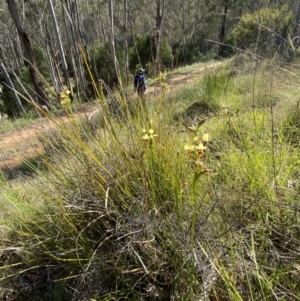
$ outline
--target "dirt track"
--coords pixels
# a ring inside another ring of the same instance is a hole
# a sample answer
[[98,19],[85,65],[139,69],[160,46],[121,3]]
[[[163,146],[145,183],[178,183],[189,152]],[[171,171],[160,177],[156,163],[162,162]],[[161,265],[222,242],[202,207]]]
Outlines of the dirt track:
[[[10,170],[21,164],[23,160],[36,157],[44,152],[43,146],[39,140],[38,136],[50,131],[56,127],[55,123],[50,120],[45,118],[41,118],[31,125],[2,134],[0,134],[0,170],[5,171],[5,173]],[[172,92],[182,86],[191,83],[201,76],[205,70],[219,66],[223,62],[216,62],[194,70],[187,74],[180,74],[172,77],[169,84],[170,88],[169,91]],[[96,106],[91,106],[81,111],[74,114],[74,118],[86,118],[99,107]],[[146,94],[153,95],[159,94],[159,89],[155,87],[148,87],[146,93]],[[64,117],[60,117],[55,120],[57,122],[69,123],[69,117]]]

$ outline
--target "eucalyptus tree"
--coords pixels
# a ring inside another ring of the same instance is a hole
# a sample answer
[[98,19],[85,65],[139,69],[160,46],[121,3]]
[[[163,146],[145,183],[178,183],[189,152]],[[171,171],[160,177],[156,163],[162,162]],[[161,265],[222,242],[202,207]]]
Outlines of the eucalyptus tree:
[[226,22],[228,9],[229,4],[229,0],[223,0],[223,10],[221,18],[221,24],[219,36],[219,43],[218,54],[221,55],[222,51],[223,42],[225,37]]
[[161,59],[160,55],[162,36],[162,29],[165,11],[165,0],[156,0],[156,19],[155,36],[156,56],[156,69],[157,75],[160,71],[161,67]]
[[108,3],[109,14],[110,26],[110,38],[111,50],[111,54],[115,70],[118,81],[119,82],[121,82],[121,76],[120,72],[119,63],[117,59],[116,52],[115,43],[115,39],[114,20],[114,11],[113,0],[109,0]]
[[127,86],[128,77],[127,75],[129,70],[129,66],[128,49],[128,43],[127,39],[128,27],[128,5],[127,0],[123,0],[124,11],[123,30],[123,34],[124,60],[125,78],[125,86]]
[[0,38],[1,52],[5,59],[10,62],[10,66],[14,68],[17,72],[21,72],[21,68],[23,67],[24,63],[22,53],[22,49],[17,31],[14,25],[13,21],[8,12],[8,8],[6,3],[0,1]]
[[47,0],[53,22],[55,34],[56,39],[59,51],[61,63],[62,68],[65,80],[66,85],[71,89],[70,79],[69,76],[68,69],[65,57],[63,46],[59,30],[59,26],[56,18],[56,14],[53,7],[52,0]]
[[15,0],[7,0],[8,7],[11,16],[14,22],[20,38],[22,42],[26,63],[28,65],[30,78],[35,90],[39,104],[48,108],[49,109],[50,107],[47,100],[45,92],[42,86],[42,83],[39,78],[39,75],[35,61],[32,47],[30,38],[29,37],[25,30],[20,18],[18,8]]
[[[82,53],[84,50],[85,60],[90,67],[91,65],[90,58],[88,49],[88,45],[92,43],[93,39],[93,33],[95,30],[95,24],[91,22],[90,17],[93,17],[90,13],[90,8],[94,1],[85,2],[78,0],[74,0],[71,5],[74,12],[75,20],[77,21],[75,26],[77,33],[77,37],[78,41],[77,43],[82,49]],[[79,59],[81,63],[80,69],[84,72],[81,56],[80,55]]]
[[[82,42],[80,38],[80,28],[81,24],[80,13],[78,6],[77,0],[73,2],[69,0],[65,0],[65,2],[61,1],[62,7],[62,11],[65,27],[65,34],[67,38],[68,42],[68,47],[70,58],[73,68],[77,83],[78,89],[80,85],[82,91],[85,93],[87,90],[87,85],[82,55],[83,55],[82,48]],[[78,73],[80,81],[76,78]]]

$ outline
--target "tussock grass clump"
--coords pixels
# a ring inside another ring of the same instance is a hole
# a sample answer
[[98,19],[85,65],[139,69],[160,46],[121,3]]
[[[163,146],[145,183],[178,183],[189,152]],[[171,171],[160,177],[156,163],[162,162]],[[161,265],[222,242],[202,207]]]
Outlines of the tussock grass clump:
[[[194,261],[189,254],[193,248],[192,242],[202,225],[196,225],[193,213],[198,206],[198,198],[193,197],[190,187],[190,180],[193,176],[194,167],[189,166],[188,156],[183,146],[185,138],[162,119],[155,111],[146,115],[138,115],[133,118],[129,114],[127,121],[120,122],[109,119],[109,115],[103,115],[105,127],[100,126],[97,133],[93,138],[82,139],[79,129],[75,122],[70,128],[62,125],[52,140],[60,143],[51,143],[53,160],[48,162],[48,173],[41,177],[41,182],[35,186],[41,203],[39,210],[29,210],[33,213],[28,216],[28,209],[36,207],[36,200],[26,199],[26,210],[24,210],[25,202],[11,221],[7,234],[13,242],[16,237],[24,271],[17,270],[15,279],[22,280],[28,269],[36,276],[41,274],[45,267],[51,266],[56,272],[49,268],[53,279],[58,275],[63,283],[71,288],[69,293],[65,293],[66,297],[75,300],[82,300],[98,296],[107,296],[107,298],[151,298],[155,296],[161,299],[170,298],[177,291],[188,296],[202,281],[190,282],[189,270],[195,270]],[[26,292],[19,290],[20,297],[26,298],[30,290],[46,299],[40,287],[30,286]],[[38,269],[31,269],[34,254],[38,254],[38,259],[34,262]],[[19,196],[6,195],[13,205]],[[46,285],[42,277],[42,287]],[[194,222],[192,234],[190,228]],[[52,293],[57,293],[55,286]],[[78,296],[76,290],[81,292]]]
[[226,68],[215,71],[210,71],[204,74],[203,78],[192,86],[184,88],[176,95],[175,100],[178,105],[178,111],[175,115],[175,120],[182,120],[188,124],[194,121],[199,117],[213,116],[219,111],[222,105],[221,100],[222,96],[232,92],[232,87],[234,74],[231,70],[227,71]]

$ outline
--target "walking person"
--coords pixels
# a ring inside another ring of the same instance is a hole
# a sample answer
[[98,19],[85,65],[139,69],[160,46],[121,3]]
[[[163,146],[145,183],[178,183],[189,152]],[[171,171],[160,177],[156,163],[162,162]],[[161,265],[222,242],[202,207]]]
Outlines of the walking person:
[[146,71],[142,68],[141,68],[139,69],[138,69],[137,73],[134,78],[134,91],[138,93],[139,96],[143,96],[146,90],[146,78],[144,72]]

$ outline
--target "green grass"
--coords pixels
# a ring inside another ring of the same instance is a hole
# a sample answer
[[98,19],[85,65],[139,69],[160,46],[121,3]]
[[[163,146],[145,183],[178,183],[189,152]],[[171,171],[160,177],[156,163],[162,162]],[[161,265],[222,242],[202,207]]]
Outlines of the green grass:
[[1,124],[0,130],[0,134],[2,133],[6,133],[10,131],[14,130],[30,125],[35,122],[36,116],[35,118],[32,114],[28,114],[28,115],[18,119],[12,120],[14,121],[5,118],[0,121],[0,126]]
[[[75,122],[70,126],[58,125],[58,131],[44,138],[47,153],[43,159],[45,168],[30,178],[7,180],[3,177],[0,188],[0,202],[3,209],[0,222],[1,244],[0,294],[18,295],[19,300],[299,300],[299,231],[297,211],[300,203],[298,189],[300,159],[299,154],[299,143],[291,143],[291,135],[296,142],[300,135],[292,129],[298,126],[296,110],[298,85],[291,85],[292,94],[287,85],[296,75],[284,76],[286,93],[275,84],[283,80],[281,71],[274,62],[263,62],[254,68],[252,61],[239,59],[216,71],[209,71],[197,82],[180,90],[175,95],[166,93],[157,98],[147,99],[146,108],[137,100],[132,100],[129,105],[119,100],[119,110],[113,114],[106,105],[93,123],[87,121]],[[285,113],[278,114],[279,107],[287,107]],[[211,140],[206,142],[205,134],[210,133]],[[294,181],[295,187],[288,187],[289,181]]]
[[205,62],[201,62],[193,64],[194,65],[189,65],[178,68],[175,69],[169,72],[168,73],[169,76],[180,75],[186,75],[194,71],[197,71],[198,69],[205,68],[211,64],[213,64],[217,62],[216,60],[212,60]]

